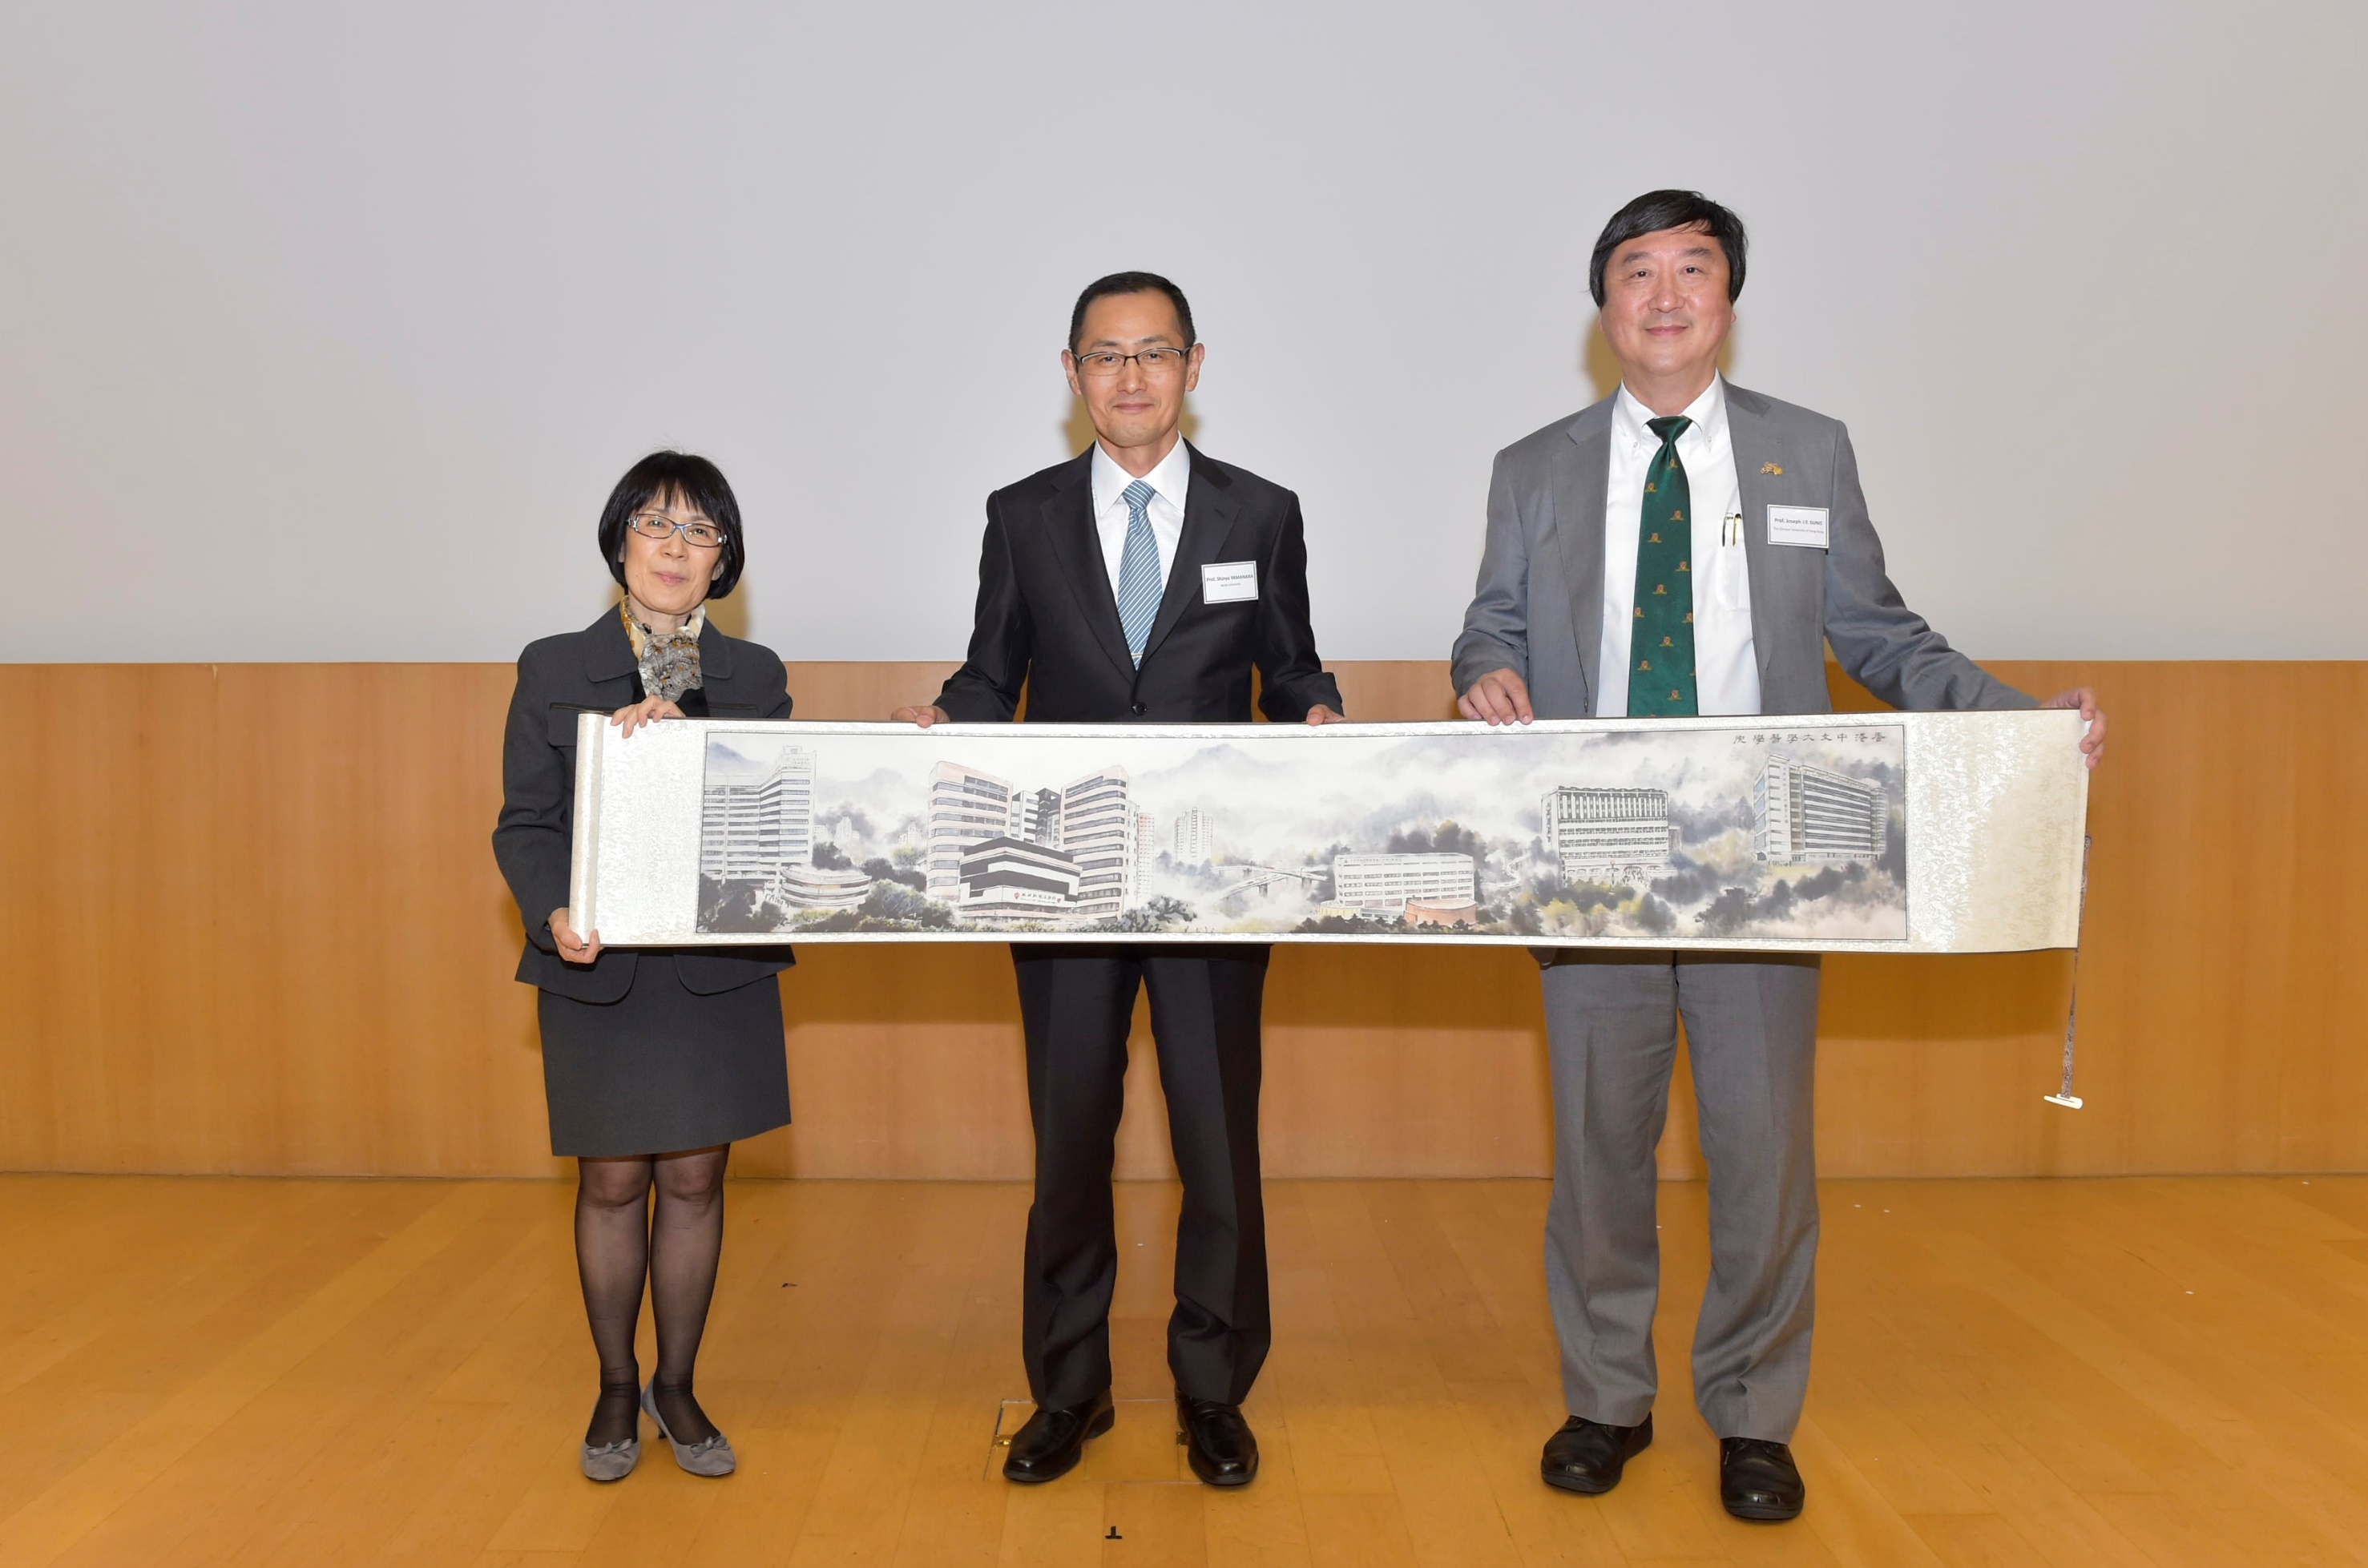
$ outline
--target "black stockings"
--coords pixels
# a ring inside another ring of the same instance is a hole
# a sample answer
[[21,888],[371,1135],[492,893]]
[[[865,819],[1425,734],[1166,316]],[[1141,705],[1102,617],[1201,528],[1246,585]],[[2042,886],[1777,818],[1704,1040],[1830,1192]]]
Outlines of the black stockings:
[[641,1381],[634,1344],[645,1277],[650,1284],[658,1352],[653,1399],[675,1440],[694,1444],[715,1432],[692,1392],[694,1366],[717,1276],[723,1228],[723,1181],[730,1146],[654,1156],[580,1160],[575,1234],[582,1288],[600,1369],[600,1392],[585,1441],[598,1447],[636,1435]]

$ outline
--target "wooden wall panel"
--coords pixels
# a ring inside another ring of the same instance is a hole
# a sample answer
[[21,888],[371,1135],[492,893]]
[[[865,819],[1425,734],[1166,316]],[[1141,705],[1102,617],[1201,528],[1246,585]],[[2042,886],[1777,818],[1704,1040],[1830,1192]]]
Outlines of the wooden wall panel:
[[[38,695],[7,740],[8,811],[0,814],[0,1169],[539,1175],[561,1168],[546,1153],[531,993],[509,981],[519,930],[488,850],[507,665],[15,666],[15,688]],[[2083,987],[2082,1112],[2048,1108],[2071,969],[2067,954],[1828,960],[1819,1072],[1821,1164],[1836,1176],[2368,1169],[2368,845],[2352,814],[2368,790],[2368,665],[1998,665],[2002,676],[2044,692],[2087,678],[2108,693],[2114,739],[2091,802],[2097,846]],[[1270,977],[1265,1142],[1274,1175],[1543,1174],[1551,1159],[1535,968],[1521,951],[1282,948]],[[749,1144],[737,1169],[808,1176],[1018,1176],[1029,1167],[1029,1140],[1008,960],[989,948],[809,949],[786,985],[797,1125]],[[943,664],[791,665],[802,718],[868,718],[935,691]],[[1448,716],[1444,666],[1405,661],[1338,667],[1350,712],[1373,719]],[[1120,1168],[1133,1176],[1166,1170],[1156,1090],[1140,1027]],[[1662,1168],[1699,1174],[1682,1082]]]

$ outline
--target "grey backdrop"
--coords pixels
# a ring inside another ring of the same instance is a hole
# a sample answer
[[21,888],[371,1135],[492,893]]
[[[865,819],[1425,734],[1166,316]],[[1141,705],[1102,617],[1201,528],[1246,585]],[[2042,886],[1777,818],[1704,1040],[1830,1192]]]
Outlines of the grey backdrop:
[[1665,11],[1563,3],[951,6],[166,4],[11,6],[0,23],[0,437],[14,544],[0,659],[85,658],[102,621],[108,656],[156,660],[490,660],[591,617],[607,595],[589,530],[615,474],[653,444],[682,444],[723,461],[749,513],[753,564],[734,625],[794,658],[951,658],[963,645],[984,492],[1073,450],[1077,427],[1054,360],[1076,289],[1121,266],[1167,270],[1192,294],[1211,355],[1194,417],[1206,448],[1299,489],[1307,506],[1317,630],[1330,657],[1444,658],[1471,585],[1490,453],[1607,385],[1583,285],[1588,246],[1616,203],[1656,184],[1699,186],[1741,210],[1756,242],[1731,367],[1737,381],[1849,420],[1899,581],[1964,647],[1998,657],[2368,657],[2360,471],[2368,10],[2353,0],[2287,4],[1698,5]]

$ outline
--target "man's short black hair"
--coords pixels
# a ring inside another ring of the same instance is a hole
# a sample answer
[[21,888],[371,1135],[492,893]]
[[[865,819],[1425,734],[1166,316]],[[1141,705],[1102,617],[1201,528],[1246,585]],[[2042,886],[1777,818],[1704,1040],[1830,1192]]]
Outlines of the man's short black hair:
[[598,544],[612,575],[621,585],[625,581],[622,556],[631,518],[655,503],[662,506],[680,501],[702,514],[723,531],[723,573],[711,584],[706,597],[716,600],[727,597],[737,584],[745,562],[741,519],[734,492],[716,465],[703,457],[663,449],[638,460],[615,485],[603,510],[598,526]]
[[1087,312],[1093,301],[1102,297],[1156,291],[1166,295],[1174,307],[1184,338],[1184,347],[1190,347],[1197,342],[1192,314],[1183,291],[1174,283],[1162,276],[1144,271],[1125,271],[1106,276],[1087,286],[1078,298],[1073,312],[1068,338],[1071,353],[1076,352]]
[[1619,246],[1644,234],[1668,230],[1700,229],[1717,241],[1731,269],[1728,286],[1730,303],[1738,297],[1745,279],[1747,242],[1743,222],[1731,210],[1692,190],[1661,189],[1637,197],[1620,209],[1607,223],[1593,249],[1588,281],[1593,300],[1600,309],[1606,300],[1604,278],[1609,260]]

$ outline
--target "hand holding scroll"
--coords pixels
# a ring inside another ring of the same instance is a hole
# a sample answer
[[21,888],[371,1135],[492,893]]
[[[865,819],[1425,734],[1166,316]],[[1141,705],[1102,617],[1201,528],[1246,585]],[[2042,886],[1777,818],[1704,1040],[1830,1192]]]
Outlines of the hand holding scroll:
[[2092,769],[2100,764],[2103,754],[2107,726],[2106,715],[2100,706],[2093,687],[2080,687],[2059,694],[2045,700],[2040,706],[2044,709],[2077,709],[2089,726],[2079,744],[2086,766]]
[[1533,712],[1523,677],[1508,667],[1486,672],[1475,679],[1457,699],[1458,710],[1468,719],[1484,721],[1492,725],[1531,722]]
[[595,962],[602,949],[597,931],[586,935],[579,935],[574,928],[566,907],[552,911],[548,922],[559,956],[567,963],[587,966]]
[[675,702],[657,697],[651,697],[639,703],[621,708],[611,716],[611,724],[620,727],[620,738],[630,737],[636,728],[667,718],[679,719],[686,717]]

